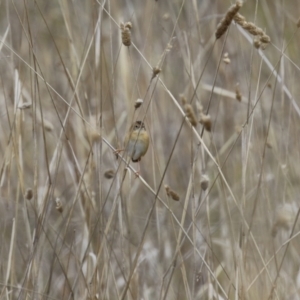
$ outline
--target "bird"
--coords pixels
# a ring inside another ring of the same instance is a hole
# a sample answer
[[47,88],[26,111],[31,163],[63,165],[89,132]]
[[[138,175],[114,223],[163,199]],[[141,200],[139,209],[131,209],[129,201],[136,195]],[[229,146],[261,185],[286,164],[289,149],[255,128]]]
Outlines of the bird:
[[[145,155],[148,149],[149,145],[149,135],[145,127],[145,125],[142,121],[138,120],[133,123],[130,128],[127,134],[126,135],[124,142],[124,149],[114,151],[119,154],[121,151],[125,151],[129,157],[134,162],[140,162],[142,157]],[[139,171],[135,173],[138,177]]]

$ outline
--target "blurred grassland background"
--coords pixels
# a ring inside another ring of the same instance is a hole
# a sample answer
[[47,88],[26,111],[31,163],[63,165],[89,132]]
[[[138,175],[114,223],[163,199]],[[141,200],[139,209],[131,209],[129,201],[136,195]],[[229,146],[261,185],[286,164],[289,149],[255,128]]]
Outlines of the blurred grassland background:
[[[215,37],[217,25],[234,2],[194,0],[58,1],[25,0],[21,1],[1,1],[0,6],[0,115],[0,224],[1,228],[0,265],[1,299],[300,299],[299,181],[300,173],[299,140],[300,133],[299,68],[300,32],[297,26],[300,1],[245,1],[239,13],[264,31],[272,40],[264,49],[254,48],[252,34],[233,21],[220,40]],[[151,138],[149,150],[141,162],[140,178],[136,178],[137,164],[129,163],[134,169],[125,171],[126,153],[117,159],[114,150],[122,148],[125,135],[133,120],[143,120]],[[131,46],[122,45],[120,22],[131,22]],[[196,126],[191,126],[182,99],[191,104],[197,122]],[[210,131],[198,122],[207,114]],[[142,107],[134,109],[136,99],[143,99]],[[162,70],[153,77],[153,67]]]

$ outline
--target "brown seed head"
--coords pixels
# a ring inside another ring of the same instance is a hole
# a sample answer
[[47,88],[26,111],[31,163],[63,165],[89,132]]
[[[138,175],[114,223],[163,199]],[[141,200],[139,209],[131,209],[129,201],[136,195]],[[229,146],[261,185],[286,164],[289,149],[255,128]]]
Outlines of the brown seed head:
[[195,127],[197,126],[197,121],[193,108],[190,104],[186,103],[184,106],[185,112],[188,119],[194,128]]
[[49,121],[45,119],[43,121],[44,129],[48,132],[50,132],[54,130],[54,128],[53,124]]
[[234,16],[233,20],[234,18],[234,21],[240,25],[242,25],[245,21],[245,17],[243,16],[239,13],[238,13]]
[[33,196],[33,192],[31,188],[27,188],[27,190],[25,192],[25,199],[30,200],[31,200]]
[[156,77],[161,71],[162,70],[158,67],[153,67],[152,72],[152,79]]
[[100,137],[101,137],[98,131],[95,127],[91,127],[87,129],[87,133],[90,143],[93,144],[95,142],[99,141]]
[[257,27],[254,23],[250,22],[245,22],[243,26],[241,26],[251,34],[255,36],[258,35],[263,35],[264,33],[264,32],[261,28]]
[[226,52],[225,54],[224,52],[223,58],[223,62],[226,64],[230,64],[231,60],[230,60],[228,52]]
[[216,39],[219,39],[227,30],[231,23],[231,22],[236,14],[237,14],[239,10],[242,6],[242,2],[241,1],[237,1],[236,3],[229,8],[225,16],[220,22],[217,27],[217,29],[215,33]]
[[256,49],[259,49],[260,48],[262,43],[261,44],[260,38],[256,37],[255,39],[254,37],[253,44]]
[[265,34],[261,36],[260,39],[261,42],[267,44],[271,42],[271,40],[269,36]]
[[125,28],[127,28],[131,30],[132,28],[132,23],[130,22],[126,22],[125,24]]
[[206,174],[202,174],[201,176],[200,183],[201,189],[205,191],[208,187],[209,185],[209,178]]
[[112,169],[108,169],[110,170],[106,170],[104,173],[104,177],[107,179],[110,179],[114,177],[115,175],[115,171]]
[[182,94],[180,95],[178,96],[180,96],[180,100],[181,100],[183,107],[186,103],[187,105],[187,100],[185,96]]
[[179,195],[174,191],[167,185],[165,185],[165,189],[168,196],[170,197],[175,201],[179,201],[180,199]]
[[63,211],[63,207],[61,202],[59,198],[57,198],[55,199],[56,205],[55,207],[58,212],[62,213]]
[[129,47],[131,44],[131,34],[132,24],[129,22],[125,23],[121,23],[120,25],[122,40],[122,42],[124,45]]
[[28,102],[23,102],[23,103],[18,105],[18,108],[21,109],[27,109],[31,107],[32,105],[32,103]]
[[200,117],[200,122],[199,120],[200,124],[202,124],[204,126],[205,130],[209,131],[209,132],[211,131],[212,123],[210,115],[201,114]]
[[197,101],[196,104],[197,112],[201,117],[201,115],[203,112],[203,107],[201,103]]
[[135,109],[139,108],[143,103],[143,99],[137,99],[135,102],[135,106],[134,104]]
[[239,84],[236,84],[236,98],[240,103],[242,99],[242,95],[239,89]]

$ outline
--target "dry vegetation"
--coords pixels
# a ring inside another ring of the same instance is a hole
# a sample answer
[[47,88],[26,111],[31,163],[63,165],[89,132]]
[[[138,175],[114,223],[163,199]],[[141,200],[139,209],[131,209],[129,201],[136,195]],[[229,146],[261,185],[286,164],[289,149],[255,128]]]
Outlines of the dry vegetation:
[[[300,147],[299,25],[297,13],[300,9],[300,1],[248,1],[244,2],[185,0],[69,1],[14,0],[1,2],[0,37],[1,58],[0,63],[0,222],[1,226],[0,265],[1,299],[272,299],[300,299],[299,209]],[[144,120],[151,139],[149,150],[141,162],[141,176],[137,178],[134,173],[138,166],[132,162],[126,170],[126,154],[121,153],[117,159],[114,150],[122,148],[125,133],[134,120]]]

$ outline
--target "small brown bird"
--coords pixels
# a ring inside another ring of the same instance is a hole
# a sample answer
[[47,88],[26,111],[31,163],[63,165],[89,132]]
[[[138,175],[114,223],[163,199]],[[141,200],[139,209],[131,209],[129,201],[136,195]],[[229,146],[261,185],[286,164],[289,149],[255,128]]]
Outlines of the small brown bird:
[[[146,130],[144,123],[141,121],[136,121],[130,128],[130,129],[125,138],[124,145],[124,149],[118,150],[115,152],[118,153],[124,150],[132,160],[134,162],[140,162],[141,158],[145,155],[148,149],[149,145],[149,136]],[[135,174],[139,175],[139,171]]]

